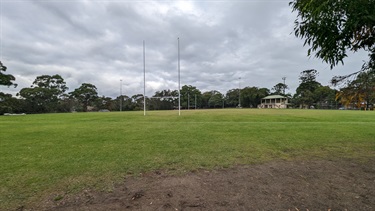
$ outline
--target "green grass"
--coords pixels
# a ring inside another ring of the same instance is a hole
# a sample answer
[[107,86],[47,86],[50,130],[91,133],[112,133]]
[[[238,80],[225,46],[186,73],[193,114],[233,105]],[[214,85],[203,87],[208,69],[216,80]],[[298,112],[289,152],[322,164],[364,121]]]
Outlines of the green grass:
[[[79,191],[87,187],[110,191],[112,184],[123,180],[125,175],[156,170],[164,170],[176,173],[204,168],[209,169],[227,167],[238,164],[250,164],[278,160],[315,159],[364,159],[375,157],[375,112],[353,111],[291,110],[227,109],[225,110],[197,110],[183,111],[180,117],[176,111],[160,111],[148,112],[148,116],[143,116],[143,112],[80,113],[15,116],[0,116],[0,210],[13,208],[29,203],[35,202],[52,193],[64,194]],[[58,200],[63,197],[58,194],[54,200]]]

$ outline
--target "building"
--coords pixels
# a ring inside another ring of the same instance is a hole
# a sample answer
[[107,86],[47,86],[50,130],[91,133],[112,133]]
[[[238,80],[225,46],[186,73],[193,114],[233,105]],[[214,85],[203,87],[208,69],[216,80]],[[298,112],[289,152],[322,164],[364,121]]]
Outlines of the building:
[[287,108],[289,103],[288,102],[288,98],[284,96],[278,95],[271,95],[266,97],[265,97],[261,99],[261,103],[262,104],[258,105],[258,108]]

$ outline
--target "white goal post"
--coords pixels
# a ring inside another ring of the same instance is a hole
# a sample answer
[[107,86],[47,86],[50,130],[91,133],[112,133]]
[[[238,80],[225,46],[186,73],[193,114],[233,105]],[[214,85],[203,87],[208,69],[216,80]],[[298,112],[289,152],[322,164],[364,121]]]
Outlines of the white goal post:
[[[178,44],[177,42],[178,64],[178,97],[171,96],[161,97],[148,97],[151,98],[171,98],[175,99],[178,98],[178,114],[180,117],[181,113],[181,105],[180,96],[181,98],[180,89],[180,46],[179,37],[177,38]],[[143,58],[144,82],[144,95],[143,93],[144,99],[144,116],[146,116],[146,73],[145,54],[145,41],[143,41]]]

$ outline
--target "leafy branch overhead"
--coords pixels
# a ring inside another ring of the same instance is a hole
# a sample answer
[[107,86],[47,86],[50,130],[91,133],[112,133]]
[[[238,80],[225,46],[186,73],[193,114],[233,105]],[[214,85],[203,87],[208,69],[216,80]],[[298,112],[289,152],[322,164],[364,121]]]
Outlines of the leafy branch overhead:
[[298,13],[295,23],[294,32],[297,37],[305,40],[304,45],[310,46],[308,53],[309,57],[314,51],[316,57],[321,59],[330,65],[331,69],[339,63],[344,63],[344,58],[347,57],[347,50],[356,51],[362,49],[369,52],[369,66],[374,69],[375,59],[375,0],[299,0],[295,0],[289,3],[293,11]]

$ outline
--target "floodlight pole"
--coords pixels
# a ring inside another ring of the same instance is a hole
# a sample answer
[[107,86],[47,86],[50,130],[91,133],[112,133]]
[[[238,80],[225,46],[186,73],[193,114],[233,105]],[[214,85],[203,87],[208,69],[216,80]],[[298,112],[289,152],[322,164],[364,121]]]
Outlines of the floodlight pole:
[[143,61],[144,77],[144,117],[146,114],[146,98],[145,94],[147,92],[145,91],[146,87],[146,81],[145,66],[145,41],[143,41]]
[[178,93],[179,97],[178,104],[179,112],[179,116],[181,115],[180,96],[180,52],[179,37],[178,39]]
[[285,83],[286,77],[282,77],[282,78],[284,85],[283,89],[284,87],[283,92],[284,96],[285,94]]

